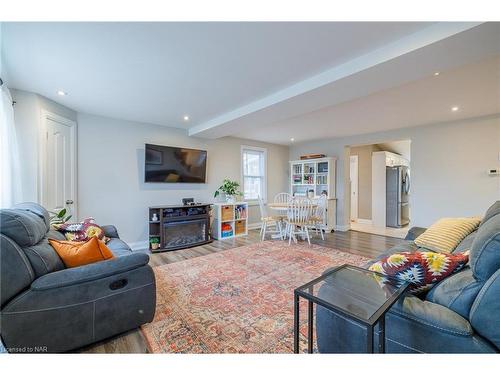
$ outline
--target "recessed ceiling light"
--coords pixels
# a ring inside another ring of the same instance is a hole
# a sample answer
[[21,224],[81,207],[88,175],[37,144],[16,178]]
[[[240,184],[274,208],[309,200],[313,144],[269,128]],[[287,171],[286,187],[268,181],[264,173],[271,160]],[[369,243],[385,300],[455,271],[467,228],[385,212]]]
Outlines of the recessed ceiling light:
[[184,115],[183,118],[184,121],[189,121],[189,116],[188,115]]
[[455,112],[459,110],[459,107],[458,106],[454,106],[450,109],[454,112]]
[[292,138],[290,140],[291,142],[295,142],[293,141],[296,139]]
[[59,96],[65,96],[68,94],[62,90],[58,90],[57,93]]
[[439,76],[440,74],[440,72],[436,72],[435,71],[434,76]]

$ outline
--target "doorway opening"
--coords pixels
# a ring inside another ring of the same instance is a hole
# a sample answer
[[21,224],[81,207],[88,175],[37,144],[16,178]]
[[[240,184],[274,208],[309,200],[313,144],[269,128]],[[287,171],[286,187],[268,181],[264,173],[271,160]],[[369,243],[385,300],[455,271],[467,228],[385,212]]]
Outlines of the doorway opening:
[[349,146],[349,167],[350,229],[352,230],[402,238],[406,236],[411,223],[410,212],[410,202],[411,140],[399,140],[371,144],[353,145]]

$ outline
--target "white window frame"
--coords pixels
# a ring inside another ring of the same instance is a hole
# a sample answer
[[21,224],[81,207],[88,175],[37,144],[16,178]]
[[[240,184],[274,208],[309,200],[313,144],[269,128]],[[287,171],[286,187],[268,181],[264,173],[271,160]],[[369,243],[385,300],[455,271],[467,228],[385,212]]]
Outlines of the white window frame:
[[[244,183],[244,160],[243,156],[245,151],[255,151],[262,152],[264,156],[264,174],[262,180],[262,198],[264,202],[267,202],[267,149],[265,148],[258,147],[245,145],[241,145],[241,153],[240,157],[241,161],[240,166],[241,164],[241,185],[243,194],[245,190]],[[258,199],[252,199],[246,200],[243,195],[243,199],[249,202],[257,203]]]

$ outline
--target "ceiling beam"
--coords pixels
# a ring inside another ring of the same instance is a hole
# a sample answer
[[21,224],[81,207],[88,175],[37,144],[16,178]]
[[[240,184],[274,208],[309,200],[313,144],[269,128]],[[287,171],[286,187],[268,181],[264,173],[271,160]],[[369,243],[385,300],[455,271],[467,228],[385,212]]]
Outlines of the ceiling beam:
[[[189,128],[189,135],[210,138],[217,138],[234,134],[241,130],[241,120],[257,112],[268,111],[271,107],[277,109],[280,105],[288,107],[293,99],[334,83],[340,80],[405,55],[422,48],[478,26],[481,22],[443,22],[428,27],[420,31],[402,38],[383,47],[363,55],[292,85],[284,89],[202,123]],[[308,108],[301,107],[302,113],[318,109],[311,103]]]

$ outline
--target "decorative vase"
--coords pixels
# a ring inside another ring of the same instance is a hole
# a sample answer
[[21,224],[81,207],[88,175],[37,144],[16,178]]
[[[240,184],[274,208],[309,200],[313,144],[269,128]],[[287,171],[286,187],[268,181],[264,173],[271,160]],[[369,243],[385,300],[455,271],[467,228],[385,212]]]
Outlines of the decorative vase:
[[227,195],[226,193],[226,202],[229,203],[235,203],[235,197],[232,195]]
[[152,249],[154,250],[158,249],[160,244],[158,243],[152,243],[151,246]]
[[151,220],[154,221],[158,221],[158,217],[156,213],[154,213]]

